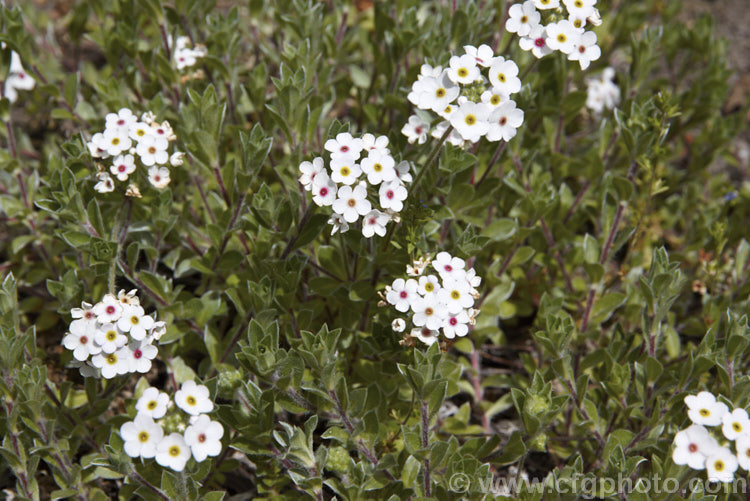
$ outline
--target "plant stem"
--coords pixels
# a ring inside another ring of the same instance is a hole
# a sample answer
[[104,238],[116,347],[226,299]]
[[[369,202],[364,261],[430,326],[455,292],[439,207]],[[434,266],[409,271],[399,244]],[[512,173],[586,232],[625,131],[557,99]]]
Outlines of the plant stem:
[[418,187],[419,182],[439,153],[440,149],[443,144],[447,139],[453,129],[452,125],[449,126],[441,137],[437,144],[435,145],[428,158],[426,162],[415,178],[412,184],[412,190],[416,191]]
[[[428,406],[427,402],[423,401],[422,400],[421,405],[422,433],[422,448],[427,449],[429,442],[429,425]],[[430,461],[427,455],[424,460],[424,489],[426,498],[431,496],[431,484]]]
[[307,207],[307,208],[300,221],[298,225],[298,229],[296,233],[292,239],[288,243],[282,253],[281,259],[286,259],[300,235],[305,226],[313,212],[313,203]]

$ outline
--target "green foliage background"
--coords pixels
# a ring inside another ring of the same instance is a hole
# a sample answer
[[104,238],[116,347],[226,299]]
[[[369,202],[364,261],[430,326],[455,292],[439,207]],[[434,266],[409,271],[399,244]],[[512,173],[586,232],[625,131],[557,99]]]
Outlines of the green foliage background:
[[[556,53],[537,62],[502,28],[508,3],[502,0],[357,2],[251,1],[230,7],[203,0],[78,0],[63,14],[26,3],[1,9],[2,41],[19,54],[38,86],[13,105],[1,101],[6,149],[0,151],[0,318],[2,485],[21,499],[60,498],[228,499],[233,495],[278,498],[456,499],[450,479],[462,472],[471,479],[466,498],[489,498],[479,479],[525,472],[532,478],[678,478],[683,485],[700,474],[672,464],[671,437],[688,423],[682,398],[705,389],[722,394],[738,408],[749,405],[748,328],[750,185],[731,179],[725,166],[738,164],[730,143],[742,126],[742,113],[721,114],[728,89],[724,42],[714,37],[710,18],[687,27],[676,19],[680,1],[600,1],[602,58],[585,72]],[[150,384],[169,389],[168,374],[178,381],[199,377],[210,389],[225,429],[223,454],[177,474],[125,456],[117,429],[135,413],[133,393],[145,380],[83,381],[60,346],[73,307],[107,293],[109,266],[115,265],[117,288],[137,288],[147,309],[169,323]],[[399,133],[411,111],[406,95],[423,61],[441,65],[465,44],[494,43],[521,67],[524,86],[518,100],[526,121],[504,150],[485,142],[465,151],[445,144],[436,163],[425,165],[436,139],[418,148]],[[386,239],[363,239],[357,230],[330,238],[326,211],[316,210],[297,184],[298,164],[320,153],[324,140],[343,130],[389,135],[392,153],[428,170],[411,192],[400,223]],[[402,346],[390,327],[394,311],[377,307],[378,295],[415,257],[442,250],[471,260],[483,280],[481,314],[471,335],[442,350]],[[161,193],[143,186],[141,200],[93,191],[95,168],[84,141],[103,126],[105,113],[122,107],[152,112],[173,124],[187,162],[173,171],[171,185]],[[585,111],[585,79],[611,60],[624,98],[617,110],[598,119]],[[187,35],[208,47],[201,78],[182,79],[167,58],[161,32]],[[612,492],[602,482],[593,494],[603,498],[662,499],[671,494]],[[519,492],[518,499],[541,499],[542,493]],[[439,412],[448,403],[458,409],[452,416]],[[548,499],[579,497],[547,491]],[[686,498],[703,499],[703,492],[682,492]]]

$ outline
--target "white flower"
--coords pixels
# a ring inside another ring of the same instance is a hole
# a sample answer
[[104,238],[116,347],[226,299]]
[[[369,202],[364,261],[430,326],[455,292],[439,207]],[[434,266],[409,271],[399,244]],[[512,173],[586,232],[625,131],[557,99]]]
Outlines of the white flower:
[[380,206],[384,209],[389,209],[399,213],[404,207],[403,201],[407,198],[408,193],[406,188],[401,184],[399,180],[395,180],[390,182],[381,184],[379,191]]
[[114,353],[106,354],[99,354],[94,356],[91,361],[93,365],[101,370],[102,376],[106,379],[110,379],[118,375],[122,375],[128,373],[130,364],[129,360],[130,354],[129,350],[126,348],[121,348]]
[[353,157],[341,157],[332,159],[330,164],[332,173],[330,178],[337,183],[342,183],[346,185],[350,185],[354,184],[362,173],[362,170],[359,165],[355,163]]
[[147,166],[151,166],[156,164],[161,165],[165,164],[169,161],[169,156],[166,150],[168,146],[168,142],[166,138],[158,138],[152,135],[147,135],[139,142],[136,148],[136,151],[139,156],[142,163]]
[[521,82],[518,76],[518,66],[511,60],[507,60],[494,63],[489,70],[489,77],[494,89],[504,94],[511,95],[517,92],[521,89]]
[[421,109],[429,109],[438,113],[444,110],[449,105],[459,96],[460,90],[459,86],[452,81],[446,73],[436,78],[426,78],[418,82],[421,86],[423,90],[419,95],[419,100],[417,106]]
[[448,312],[453,314],[457,314],[465,308],[470,308],[474,303],[474,299],[471,295],[471,289],[469,284],[464,280],[445,280],[442,287],[437,293],[438,300],[442,303],[446,305]]
[[127,292],[123,289],[118,292],[117,300],[124,306],[129,305],[137,305],[141,303],[137,295],[137,289],[133,289],[126,293]]
[[113,159],[113,164],[110,168],[111,173],[116,176],[119,181],[126,181],[131,173],[135,171],[136,168],[132,154],[126,155],[119,155]]
[[70,324],[70,332],[65,335],[62,341],[63,345],[69,350],[73,351],[73,357],[79,361],[84,361],[88,359],[89,355],[95,355],[101,352],[101,348],[94,343],[96,332],[95,322],[90,322],[86,321],[80,322],[77,321]]
[[366,238],[370,238],[375,234],[381,236],[385,236],[386,232],[385,226],[391,218],[391,216],[376,209],[374,209],[363,216],[362,233]]
[[417,297],[411,303],[414,314],[412,320],[415,326],[421,327],[424,326],[432,330],[436,330],[440,328],[444,319],[447,315],[447,311],[444,305],[439,302],[436,294],[429,294],[423,297]]
[[203,58],[206,54],[205,50],[183,48],[174,51],[174,58],[177,69],[180,70],[194,66],[199,58]]
[[[105,150],[99,147],[99,144],[101,144],[101,139],[100,139],[103,135],[100,133],[96,133],[88,143],[87,141],[87,147],[90,153],[93,158],[105,158],[109,156]],[[96,136],[96,142],[94,139]]]
[[441,289],[441,286],[438,279],[435,275],[420,276],[419,282],[418,291],[420,295],[424,296],[433,293],[435,293]]
[[360,184],[353,189],[349,186],[344,186],[339,189],[337,194],[338,198],[334,202],[332,207],[335,212],[342,215],[346,222],[351,223],[356,222],[359,216],[367,214],[371,209],[371,203],[366,199],[367,193],[365,186]]
[[592,15],[594,10],[594,5],[596,4],[596,0],[562,0],[569,14],[572,16],[580,17],[585,19]]
[[184,382],[180,389],[175,394],[174,399],[177,406],[181,409],[189,414],[194,415],[210,412],[213,408],[213,403],[209,397],[209,391],[207,387],[203,385],[197,385],[193,380]]
[[485,91],[481,95],[481,102],[493,109],[509,100],[509,95],[505,93],[498,89],[494,89]]
[[553,51],[547,44],[547,38],[546,27],[541,25],[536,26],[532,27],[528,35],[519,40],[519,44],[522,49],[526,51],[531,51],[534,56],[538,58],[541,58]]
[[337,232],[344,233],[348,231],[349,227],[348,223],[344,220],[343,216],[339,214],[334,214],[329,218],[328,223],[332,225],[331,235],[333,235]]
[[437,341],[438,331],[436,330],[432,330],[426,327],[419,328],[415,328],[410,332],[410,336],[418,339],[429,346],[433,344]]
[[184,437],[186,444],[190,447],[193,456],[197,462],[201,462],[209,456],[218,456],[221,451],[221,439],[224,433],[223,427],[219,422],[210,420],[207,415],[200,415],[185,431]]
[[304,161],[300,164],[299,169],[301,173],[299,180],[300,183],[306,191],[310,191],[312,188],[312,183],[317,175],[325,171],[324,159],[318,156],[311,161]]
[[336,199],[337,186],[328,176],[325,172],[323,172],[316,176],[312,184],[313,202],[319,206],[331,206]]
[[145,124],[151,125],[155,120],[155,114],[151,111],[145,111],[141,116],[141,121],[147,123]]
[[401,130],[402,134],[406,136],[409,143],[412,144],[415,142],[422,144],[426,142],[429,131],[429,124],[416,115],[411,115],[408,120],[407,124],[404,125]]
[[360,158],[360,153],[364,147],[362,139],[353,137],[350,133],[345,132],[337,134],[336,138],[327,140],[324,147],[327,151],[331,152],[331,158],[334,159],[342,157],[346,157],[354,161]]
[[708,480],[711,482],[732,482],[734,478],[734,474],[738,467],[738,461],[736,456],[726,447],[718,447],[706,458],[706,467]]
[[169,141],[176,139],[176,137],[171,126],[167,120],[164,120],[162,124],[156,123],[157,122],[152,123],[149,130],[149,134],[153,136],[158,139],[165,139]]
[[[437,112],[439,116],[447,120],[449,120],[458,107],[453,105],[449,105],[441,111]],[[431,132],[432,137],[438,137],[438,138],[442,136],[442,134],[436,134],[438,127]],[[445,129],[442,129],[443,133]]]
[[489,124],[486,136],[488,141],[497,141],[501,140],[508,141],[516,135],[516,130],[523,122],[524,116],[524,112],[516,107],[516,103],[511,100],[496,107],[494,111],[489,115],[488,120]]
[[11,103],[16,101],[18,95],[17,90],[32,90],[35,86],[35,81],[24,69],[19,55],[15,52],[11,50],[11,59],[8,76],[5,81],[4,92],[4,96],[8,98]]
[[413,279],[405,280],[401,278],[394,280],[386,295],[386,301],[395,306],[396,310],[403,312],[407,312],[411,307],[413,301],[417,299],[417,282]]
[[393,320],[391,325],[394,332],[399,333],[403,332],[405,330],[406,326],[405,320],[401,318],[397,318]]
[[477,61],[474,56],[468,54],[461,56],[453,56],[450,58],[449,65],[450,66],[447,70],[447,74],[451,81],[461,84],[470,84],[481,77],[480,69],[477,66]]
[[450,118],[450,123],[465,141],[477,142],[481,137],[487,133],[489,126],[487,122],[490,110],[490,108],[482,103],[475,103],[468,101],[462,104]]
[[371,152],[368,156],[361,161],[361,168],[367,175],[368,182],[373,185],[377,185],[384,181],[391,181],[396,178],[395,165],[394,159],[388,154],[384,154],[376,152]]
[[151,368],[153,359],[157,356],[158,352],[157,347],[143,341],[133,341],[128,345],[131,355],[129,358],[130,363],[129,372],[147,373]]
[[156,321],[153,326],[149,335],[146,339],[147,342],[153,342],[154,340],[158,341],[166,332],[166,323],[163,321]]
[[439,274],[443,280],[451,279],[456,280],[465,279],[465,261],[462,259],[457,257],[453,257],[447,252],[444,251],[437,254],[436,259],[431,262],[433,267]]
[[155,187],[159,189],[163,189],[171,182],[169,169],[166,167],[154,165],[148,168],[148,178],[150,183]]
[[615,74],[614,69],[609,67],[604,70],[599,78],[587,79],[587,97],[586,106],[591,109],[596,113],[600,113],[605,109],[612,109],[620,102],[620,89],[613,81]]
[[531,28],[539,24],[541,19],[541,15],[536,9],[533,0],[527,0],[522,4],[515,4],[510,7],[509,12],[509,17],[505,25],[506,30],[512,33],[515,33],[520,36],[525,36],[529,34]]
[[123,450],[131,457],[153,458],[156,454],[157,446],[163,438],[163,431],[160,425],[154,422],[151,416],[144,414],[137,414],[133,422],[128,422],[123,424],[120,429],[120,434],[124,441]]
[[376,151],[385,154],[389,154],[390,150],[388,148],[389,140],[387,136],[379,136],[377,137],[370,133],[365,133],[362,137],[363,149],[368,152]]
[[97,133],[91,138],[99,148],[106,151],[109,156],[116,156],[127,150],[131,147],[132,143],[131,139],[128,136],[127,129],[116,127],[104,129],[105,130],[100,137]]
[[129,125],[128,130],[129,137],[137,142],[139,142],[150,134],[151,126],[144,122],[134,122]]
[[469,329],[468,324],[470,320],[468,314],[463,309],[457,313],[448,315],[443,322],[442,327],[443,332],[446,338],[452,339],[456,336],[461,337],[466,335]]
[[172,433],[160,441],[157,447],[155,458],[157,463],[162,466],[171,468],[175,471],[182,471],[191,456],[190,448],[186,443],[182,435],[178,433]]
[[705,468],[705,464],[706,456],[710,454],[719,446],[717,442],[709,433],[707,429],[699,425],[691,425],[690,427],[677,433],[674,439],[673,461],[678,465],[688,465],[691,469],[701,470]]
[[747,412],[743,408],[738,408],[729,413],[724,414],[722,420],[722,431],[725,437],[729,440],[734,440],[743,434],[750,434],[750,419]]
[[561,5],[559,0],[534,0],[535,7],[541,10],[557,8]]
[[466,54],[472,56],[475,60],[478,65],[483,67],[487,67],[493,64],[493,60],[495,59],[494,52],[491,47],[485,44],[482,44],[477,48],[471,45],[466,45],[463,47]]
[[600,58],[601,50],[597,44],[597,38],[594,32],[589,31],[582,34],[579,38],[578,43],[573,50],[568,56],[569,60],[578,60],[582,70],[588,68],[591,62]]
[[123,308],[118,299],[110,294],[106,294],[102,300],[94,306],[94,312],[97,316],[98,321],[103,324],[116,322],[120,318]]
[[142,340],[146,337],[147,331],[154,325],[154,320],[151,316],[145,315],[144,310],[140,305],[131,305],[124,308],[121,317],[117,323],[117,327],[123,332],[129,332],[131,337],[136,340]]
[[432,77],[434,78],[440,76],[443,72],[442,66],[437,66],[433,67],[425,63],[420,66],[420,74],[418,77],[419,81],[425,77]]
[[396,166],[396,173],[397,177],[401,183],[412,182],[412,177],[410,172],[411,168],[411,164],[407,161],[401,161]]
[[470,268],[470,269],[466,271],[465,277],[464,277],[471,287],[474,288],[478,287],[481,283],[481,277],[477,276],[474,268]]
[[104,172],[99,172],[97,175],[98,182],[95,184],[94,188],[97,192],[102,193],[106,193],[111,192],[115,189],[114,183],[112,179],[108,173]]
[[143,393],[136,403],[135,407],[139,415],[148,415],[154,419],[158,419],[164,416],[166,413],[170,399],[166,393],[160,392],[157,388],[149,387]]
[[108,113],[105,117],[105,129],[116,128],[123,128],[127,131],[131,125],[137,122],[137,118],[129,108],[122,108],[116,113]]
[[740,467],[750,472],[750,435],[746,434],[741,434],[737,439],[735,443],[737,458]]
[[175,151],[170,157],[169,162],[172,167],[176,167],[181,165],[184,163],[184,159],[185,153],[180,151]]
[[70,311],[72,319],[82,319],[91,321],[95,319],[96,315],[93,311],[93,306],[86,302],[81,302],[81,308],[72,308]]
[[722,423],[723,417],[728,411],[727,406],[723,403],[716,401],[716,397],[709,392],[704,391],[695,396],[690,395],[684,398],[684,402],[689,407],[688,416],[693,423],[706,426],[716,426]]
[[562,20],[556,23],[550,23],[546,28],[547,39],[546,40],[547,46],[554,50],[559,50],[566,54],[570,54],[578,44],[581,34],[579,30],[568,20]]
[[114,324],[108,323],[100,326],[97,330],[94,337],[96,343],[100,346],[102,351],[107,354],[113,353],[123,346],[127,343],[127,337],[119,332]]

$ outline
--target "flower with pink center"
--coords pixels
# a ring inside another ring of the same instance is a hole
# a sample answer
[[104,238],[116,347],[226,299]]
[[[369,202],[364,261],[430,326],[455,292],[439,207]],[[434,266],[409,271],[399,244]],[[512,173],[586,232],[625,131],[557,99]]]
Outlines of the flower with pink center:
[[584,70],[588,68],[591,62],[597,60],[601,55],[601,50],[597,43],[597,37],[595,33],[590,31],[587,31],[580,36],[578,43],[572,52],[568,56],[569,60],[578,61],[582,70]]
[[299,178],[300,183],[306,191],[310,191],[312,188],[312,183],[317,175],[325,172],[325,167],[323,158],[317,157],[311,161],[304,161],[300,164],[299,169],[301,174]]
[[148,168],[148,178],[150,183],[155,187],[159,189],[164,189],[171,181],[169,168],[155,165]]
[[447,252],[444,251],[437,254],[436,259],[432,261],[432,265],[438,272],[443,280],[452,279],[457,280],[463,278],[465,275],[465,261],[457,257],[453,257]]
[[399,278],[394,281],[391,286],[386,295],[386,301],[395,306],[396,309],[401,312],[407,312],[411,307],[412,302],[418,298],[417,289],[418,286],[416,280],[412,279],[405,280]]
[[137,118],[129,108],[122,108],[116,113],[110,113],[105,116],[105,129],[116,128],[123,128],[127,131],[132,123],[133,125],[137,120]]
[[364,147],[362,139],[353,137],[350,133],[345,132],[337,134],[336,138],[327,140],[324,146],[325,149],[331,153],[331,158],[348,157],[355,161],[360,158],[360,153]]
[[415,338],[419,340],[429,346],[437,342],[438,331],[430,329],[427,327],[421,327],[419,328],[415,328],[410,332],[410,336]]
[[190,447],[194,459],[198,462],[203,462],[208,456],[217,457],[221,451],[221,439],[224,433],[222,425],[218,421],[213,421],[206,415],[200,415],[185,431],[184,435],[186,444]]
[[379,191],[380,206],[384,209],[389,209],[396,212],[400,212],[403,209],[404,201],[407,197],[408,193],[406,187],[401,184],[399,180],[395,180],[390,182],[381,184]]
[[313,202],[319,206],[331,206],[334,202],[336,200],[337,186],[329,177],[325,172],[323,172],[317,175],[312,183]]
[[401,161],[396,166],[396,173],[397,177],[401,183],[409,183],[413,180],[411,173],[411,164],[407,161]]
[[522,49],[526,51],[531,51],[534,56],[538,58],[541,58],[553,51],[547,44],[547,35],[545,26],[541,25],[536,26],[532,27],[528,35],[519,40],[519,44]]
[[429,123],[423,120],[418,115],[411,115],[409,118],[407,123],[401,129],[402,134],[406,136],[409,143],[412,144],[416,142],[419,144],[423,144],[426,142],[430,128]]
[[113,164],[110,168],[111,173],[116,176],[119,181],[126,181],[131,173],[135,171],[136,168],[133,156],[129,154],[125,155],[119,155],[114,158]]
[[370,238],[375,234],[381,236],[385,236],[386,232],[385,226],[391,218],[391,216],[376,209],[373,209],[363,217],[362,229],[362,233],[366,238]]
[[133,341],[127,346],[131,353],[131,357],[129,358],[130,366],[130,372],[146,373],[151,369],[152,361],[158,353],[157,347],[144,342]]
[[98,321],[103,324],[116,322],[121,316],[123,307],[122,306],[117,298],[110,294],[106,294],[102,300],[94,306],[94,312],[97,316]]
[[83,321],[78,323],[72,323],[70,327],[70,332],[65,335],[62,342],[65,347],[73,352],[74,358],[79,361],[84,361],[88,359],[89,355],[95,355],[101,352],[101,348],[94,343],[96,331],[95,323]]
[[448,315],[443,322],[442,329],[446,338],[451,339],[457,336],[462,337],[466,335],[469,329],[468,325],[471,320],[465,310],[461,310],[460,312]]
[[387,136],[376,136],[370,133],[365,133],[362,137],[363,147],[364,151],[369,152],[376,151],[384,154],[388,154],[391,152],[388,148],[389,140]]
[[498,59],[504,59],[501,57],[494,57],[494,52],[491,47],[485,44],[481,44],[478,48],[471,45],[467,45],[463,46],[466,54],[474,57],[476,64],[482,67],[489,67]]

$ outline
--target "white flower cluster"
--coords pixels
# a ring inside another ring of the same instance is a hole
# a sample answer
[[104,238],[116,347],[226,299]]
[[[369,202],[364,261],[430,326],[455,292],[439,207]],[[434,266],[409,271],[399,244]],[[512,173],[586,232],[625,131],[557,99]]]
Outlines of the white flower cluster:
[[191,43],[189,38],[186,36],[181,36],[177,38],[173,54],[174,62],[178,70],[180,70],[194,66],[198,59],[205,57],[207,54],[206,48],[200,44],[190,48]]
[[[451,57],[447,68],[423,64],[417,80],[413,84],[407,99],[419,109],[432,111],[444,119],[431,130],[429,121],[417,115],[412,115],[402,129],[409,142],[423,144],[427,139],[427,133],[436,138],[442,137],[450,125],[454,128],[446,139],[452,144],[462,147],[466,142],[475,143],[483,137],[492,142],[503,140],[508,141],[516,135],[516,130],[523,123],[524,113],[510,97],[521,90],[518,66],[512,60],[494,55],[493,50],[487,45],[476,47],[467,44],[464,48],[465,55]],[[482,74],[486,68],[487,76]]]
[[[4,85],[4,97],[8,98],[10,103],[14,103],[18,97],[18,90],[32,90],[35,86],[35,81],[25,70],[22,64],[19,56],[15,51],[11,51],[11,58],[9,72]],[[3,48],[6,46],[3,43]]]
[[137,162],[148,168],[148,179],[153,186],[160,189],[166,187],[170,182],[170,171],[165,165],[178,166],[183,163],[184,152],[176,151],[170,155],[168,151],[170,142],[175,141],[176,137],[168,121],[157,122],[153,113],[149,111],[143,114],[140,119],[128,108],[122,108],[116,113],[107,113],[105,131],[94,134],[88,145],[92,157],[102,160],[112,158],[112,163],[109,167],[109,173],[99,164],[100,170],[97,174],[98,183],[93,187],[100,193],[112,192],[115,188],[114,177],[119,181],[125,182],[136,170]]
[[[745,409],[738,408],[730,412],[726,404],[718,401],[712,393],[703,391],[696,396],[687,396],[684,400],[688,408],[688,416],[693,424],[675,435],[674,442],[673,461],[678,465],[687,465],[693,469],[707,471],[708,480],[718,482],[732,482],[736,470],[740,467],[750,472],[750,418]],[[728,441],[734,441],[736,454],[731,451],[729,447],[720,444],[707,428],[721,425],[722,436]]]
[[[559,0],[526,0],[525,2],[513,5],[509,10],[509,16],[505,26],[508,31],[517,34],[520,38],[519,45],[523,50],[531,51],[534,56],[541,58],[556,50],[566,54],[570,60],[579,62],[581,69],[586,69],[592,61],[598,60],[602,52],[597,43],[596,33],[583,29],[587,23],[597,26],[602,22],[595,6],[597,0],[562,0],[562,6]],[[567,11],[567,19],[563,18]]]
[[607,67],[599,77],[586,79],[587,89],[587,95],[586,106],[597,114],[601,113],[606,109],[613,109],[620,103],[620,89],[614,81],[615,71],[612,67]]
[[[324,147],[330,154],[330,173],[326,168],[324,159],[319,157],[301,163],[299,167],[301,173],[299,180],[305,190],[312,193],[314,203],[319,206],[330,206],[334,213],[329,222],[333,227],[331,234],[349,231],[349,225],[356,222],[362,216],[362,234],[369,239],[374,235],[385,236],[387,223],[392,220],[398,222],[398,213],[402,210],[408,194],[405,184],[412,181],[409,162],[403,161],[397,165],[388,148],[388,138],[367,133],[360,138],[355,138],[349,133],[338,133],[336,138],[327,140]],[[367,179],[358,179],[364,174]],[[373,207],[376,203],[382,210]],[[367,156],[361,158],[363,151]]]
[[123,424],[120,429],[120,434],[124,441],[124,450],[131,457],[154,458],[159,465],[181,472],[191,456],[198,462],[202,462],[209,456],[215,457],[221,452],[224,429],[220,423],[212,420],[205,414],[213,410],[213,403],[210,399],[208,387],[187,380],[175,394],[174,406],[168,395],[151,386],[145,390],[136,404],[137,415],[134,420]]
[[[428,345],[436,343],[440,328],[447,339],[468,335],[469,325],[475,325],[475,318],[479,311],[473,308],[476,299],[479,295],[476,289],[482,281],[473,268],[466,269],[465,261],[446,252],[439,252],[434,260],[430,261],[428,256],[414,262],[412,266],[407,266],[407,274],[412,277],[406,280],[399,278],[386,288],[385,300],[400,312],[405,313],[411,311],[411,322],[414,326],[409,335]],[[406,329],[406,321],[400,317],[392,322],[393,331],[402,332]],[[427,272],[429,265],[437,275]]]
[[83,376],[101,376],[107,379],[129,373],[146,373],[151,369],[152,361],[158,353],[157,347],[153,345],[153,341],[157,340],[166,332],[166,324],[162,321],[157,321],[151,316],[145,314],[135,290],[128,292],[121,290],[116,298],[113,294],[106,294],[100,303],[93,305],[83,302],[81,308],[73,308],[70,313],[74,319],[62,341],[65,348],[72,351],[75,362]]

